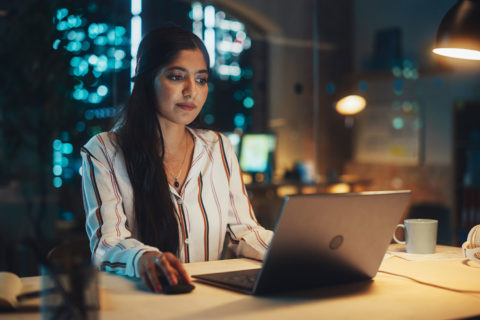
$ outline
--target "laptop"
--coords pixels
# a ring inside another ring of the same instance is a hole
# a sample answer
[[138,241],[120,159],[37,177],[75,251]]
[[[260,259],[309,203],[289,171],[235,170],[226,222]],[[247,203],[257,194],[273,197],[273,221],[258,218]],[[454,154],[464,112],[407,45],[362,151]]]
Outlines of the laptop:
[[363,192],[359,193],[331,194],[297,195],[285,197],[278,219],[273,238],[267,251],[261,269],[244,270],[196,275],[191,276],[200,282],[255,295],[264,295],[284,291],[290,291],[315,288],[370,279],[375,276],[391,241],[394,231],[410,201],[411,192],[407,190],[397,191]]

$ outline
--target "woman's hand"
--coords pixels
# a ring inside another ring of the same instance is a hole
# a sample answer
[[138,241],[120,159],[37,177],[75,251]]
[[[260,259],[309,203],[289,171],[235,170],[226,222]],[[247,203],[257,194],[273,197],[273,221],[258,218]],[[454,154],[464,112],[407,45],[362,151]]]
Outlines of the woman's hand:
[[162,253],[156,252],[145,252],[140,258],[138,262],[138,267],[140,276],[143,282],[151,291],[158,292],[162,292],[163,289],[159,279],[159,277],[165,276],[171,285],[177,285],[179,277],[184,279],[189,284],[191,281],[181,262],[176,256],[169,252]]

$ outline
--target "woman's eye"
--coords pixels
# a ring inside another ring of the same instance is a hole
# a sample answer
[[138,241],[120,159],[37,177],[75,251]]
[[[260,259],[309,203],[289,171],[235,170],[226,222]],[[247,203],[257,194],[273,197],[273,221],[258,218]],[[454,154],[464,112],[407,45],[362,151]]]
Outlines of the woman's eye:
[[171,74],[166,77],[169,79],[175,81],[182,80],[183,78],[183,76],[181,75],[175,74]]
[[203,85],[207,83],[208,81],[208,79],[206,78],[197,78],[197,81],[198,83]]

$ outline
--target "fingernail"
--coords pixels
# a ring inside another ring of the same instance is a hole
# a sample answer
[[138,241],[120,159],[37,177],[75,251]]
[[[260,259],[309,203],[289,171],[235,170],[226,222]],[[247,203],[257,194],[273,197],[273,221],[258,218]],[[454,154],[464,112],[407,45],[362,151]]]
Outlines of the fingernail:
[[162,292],[162,288],[159,284],[156,288],[157,292]]
[[171,277],[171,281],[172,285],[177,285],[178,282],[176,278],[175,277]]

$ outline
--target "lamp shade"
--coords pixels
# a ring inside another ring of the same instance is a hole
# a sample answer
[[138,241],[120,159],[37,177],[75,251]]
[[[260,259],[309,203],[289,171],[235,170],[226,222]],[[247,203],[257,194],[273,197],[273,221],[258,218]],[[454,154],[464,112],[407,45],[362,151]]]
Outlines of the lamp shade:
[[446,56],[464,59],[475,60],[480,60],[480,0],[460,0],[444,15],[437,32],[436,43],[434,53]]
[[362,96],[356,95],[350,95],[345,97],[344,97],[337,102],[335,106],[337,112],[343,115],[353,115],[358,113],[364,109],[366,105],[366,100]]

